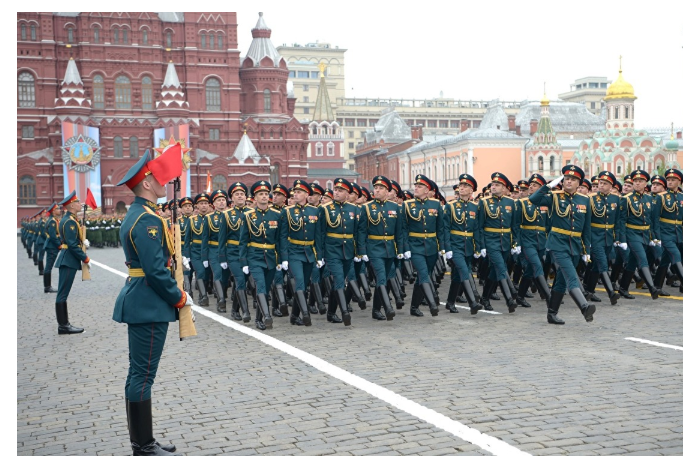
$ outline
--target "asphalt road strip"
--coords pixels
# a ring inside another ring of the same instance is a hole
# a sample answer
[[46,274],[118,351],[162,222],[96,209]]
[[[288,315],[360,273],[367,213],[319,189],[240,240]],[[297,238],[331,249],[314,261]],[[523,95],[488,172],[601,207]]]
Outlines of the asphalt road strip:
[[660,347],[668,348],[676,350],[683,351],[683,347],[667,344],[665,344],[658,342],[642,339],[630,337],[628,337],[624,339],[636,342],[643,343]]
[[[258,340],[278,350],[297,358],[320,371],[373,396],[389,404],[455,436],[467,442],[478,446],[496,456],[532,456],[497,438],[484,434],[473,428],[467,426],[431,409],[417,403],[383,387],[368,381],[315,356],[249,327],[238,324],[231,320],[195,305],[191,308],[197,313]],[[127,274],[91,259],[92,264],[127,279]]]
[[[659,296],[659,299],[669,299],[678,300],[682,301],[684,297],[670,296]],[[631,291],[630,294],[635,295],[647,296],[650,297],[651,295],[650,293]]]

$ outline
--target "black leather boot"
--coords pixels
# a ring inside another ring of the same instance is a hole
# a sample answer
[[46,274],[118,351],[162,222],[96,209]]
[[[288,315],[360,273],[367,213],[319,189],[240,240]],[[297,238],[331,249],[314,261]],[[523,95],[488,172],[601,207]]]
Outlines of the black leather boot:
[[38,254],[36,250],[35,250],[32,256],[32,257],[34,264],[34,265],[38,265]]
[[424,297],[423,290],[417,283],[416,286],[413,290],[413,293],[410,308],[410,315],[419,317],[423,317],[423,313],[418,309]]
[[571,297],[581,311],[587,323],[593,321],[593,315],[595,311],[595,305],[587,303],[583,294],[580,288],[575,288],[568,291]]
[[392,307],[386,285],[382,285],[377,288],[382,300],[382,306],[385,313],[385,317],[387,321],[391,321],[395,316],[395,312]]
[[274,315],[276,315],[279,317],[288,316],[288,306],[283,286],[282,284],[278,285],[273,283],[274,300],[277,304],[278,311],[280,315],[276,314],[276,310],[274,310]]
[[39,260],[38,265],[39,275],[42,276],[44,275],[44,264],[43,260]]
[[345,326],[351,326],[351,318],[345,293],[345,289],[340,289],[335,291],[336,295],[336,299],[338,300],[338,305],[340,310],[342,314],[342,320]]
[[455,305],[456,298],[459,292],[462,287],[462,283],[453,282],[451,281],[447,297],[445,306],[446,310],[452,313],[459,313]]
[[601,272],[600,275],[601,280],[611,302],[611,305],[616,305],[618,300],[621,296],[616,292],[614,291],[610,277],[608,272]]
[[[155,443],[163,450],[168,452],[173,454],[176,450],[176,446],[173,444],[160,444],[160,443],[156,441]],[[130,416],[129,399],[125,398],[126,409],[127,417],[127,422],[129,433],[130,435]]]
[[361,310],[366,310],[367,306],[366,300],[361,293],[360,289],[356,280],[349,280],[348,284],[350,289],[358,304]]
[[458,289],[458,293],[456,297],[455,298],[455,302],[460,303],[467,303],[468,301],[466,296],[464,293],[464,289],[462,284],[460,284]]
[[198,305],[201,306],[208,306],[209,304],[209,300],[206,289],[205,282],[205,281],[201,279],[197,279],[196,283],[198,287],[199,292],[199,296]]
[[372,297],[372,296],[369,284],[366,276],[365,273],[361,273],[358,275],[358,279],[360,282],[360,284],[364,292],[364,297],[366,301],[370,301]]
[[328,306],[326,317],[328,322],[333,323],[340,323],[343,321],[336,315],[336,311],[338,306],[337,294],[337,290],[332,290],[329,297]]
[[[559,308],[562,302],[564,296],[564,292],[559,292],[553,289],[550,294],[547,316],[548,323],[558,325],[562,325],[566,323],[557,316]],[[546,279],[544,283],[546,284]]]
[[221,281],[217,280],[219,281],[214,281],[214,288],[216,293],[217,301],[217,312],[222,313],[226,313],[226,298],[223,287]]
[[303,325],[307,326],[311,326],[312,324],[306,299],[303,291],[297,290],[294,295],[296,304],[298,305],[299,311],[302,317],[302,321]]
[[477,302],[481,304],[482,302],[482,297],[478,291],[477,287],[477,283],[475,281],[472,273],[470,273],[469,280],[470,284],[476,300],[477,300]]
[[69,322],[68,315],[67,302],[55,303],[56,314],[58,325],[58,335],[69,334],[76,334],[84,332],[84,329],[72,326]]
[[237,317],[234,316],[234,310],[233,313],[233,318],[237,319],[238,316],[245,324],[251,321],[251,316],[250,311],[248,306],[248,302],[245,290],[236,290],[238,302],[242,313],[241,318],[239,312],[237,313]]
[[629,299],[634,299],[635,297],[628,292],[628,289],[634,274],[634,272],[629,270],[624,270],[621,278],[619,282],[619,286],[618,291],[620,295],[624,298]]
[[387,280],[387,285],[390,289],[395,299],[395,303],[397,310],[401,310],[405,303],[401,295],[401,290],[398,283],[396,278],[392,278]]
[[490,296],[492,292],[496,285],[496,282],[492,280],[487,277],[485,280],[482,298],[482,304],[485,310],[490,311],[494,310],[490,302]]
[[153,435],[152,424],[152,417],[151,400],[137,402],[128,402],[129,431],[132,449],[134,456],[179,456],[180,454],[170,452],[164,449],[158,444]]
[[326,314],[327,310],[325,305],[322,300],[322,295],[321,288],[319,283],[311,282],[311,290],[315,299],[315,303],[318,309],[319,314],[322,315]]
[[380,293],[378,288],[376,287],[373,297],[372,310],[372,318],[378,320],[386,320],[385,315],[381,312],[382,304],[382,297]]
[[639,269],[639,273],[642,278],[644,282],[648,287],[652,298],[654,300],[658,299],[659,295],[658,289],[654,286],[652,277],[650,272],[649,267],[643,267]]
[[433,285],[429,282],[419,284],[423,290],[424,296],[426,300],[430,310],[431,316],[437,316],[439,311],[439,306],[435,298]]
[[258,306],[257,313],[257,319],[261,314],[266,329],[272,329],[273,325],[273,319],[269,312],[268,299],[265,294],[257,294],[257,302]]
[[658,291],[659,296],[670,296],[670,294],[666,292],[662,289],[664,285],[666,276],[668,270],[668,266],[659,266],[654,277],[654,284]]
[[52,287],[51,284],[51,271],[45,271],[44,276],[44,292],[47,293],[55,293],[58,291]]
[[467,279],[461,282],[462,288],[467,299],[471,314],[474,315],[478,313],[483,307],[477,300],[471,286],[470,281]]
[[532,278],[528,277],[523,277],[520,281],[517,297],[516,295],[516,303],[520,306],[528,308],[532,306],[526,301],[525,296],[529,288],[532,283]]
[[600,272],[596,272],[590,268],[588,268],[585,277],[585,289],[588,294],[587,299],[594,302],[601,302],[601,299],[595,294],[595,290],[597,285],[598,280],[600,276]]
[[509,313],[514,313],[517,306],[517,304],[513,297],[511,292],[509,288],[508,279],[505,279],[498,282],[507,305]]
[[680,283],[680,293],[683,293],[683,287],[684,283],[683,278],[683,266],[682,262],[677,262],[673,264],[673,267],[676,272],[677,271],[679,277]]
[[534,279],[536,285],[542,299],[548,302],[551,296],[550,290],[546,280],[544,276],[540,275]]

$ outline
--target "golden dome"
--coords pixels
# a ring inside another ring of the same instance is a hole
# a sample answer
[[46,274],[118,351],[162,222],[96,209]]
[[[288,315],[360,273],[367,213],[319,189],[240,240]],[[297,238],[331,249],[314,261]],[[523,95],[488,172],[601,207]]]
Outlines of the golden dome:
[[545,93],[542,100],[541,101],[541,106],[549,106],[550,102]]
[[621,66],[619,72],[619,77],[611,84],[607,91],[606,95],[605,100],[618,99],[637,99],[634,93],[634,89],[632,85],[625,80],[622,75],[622,71]]

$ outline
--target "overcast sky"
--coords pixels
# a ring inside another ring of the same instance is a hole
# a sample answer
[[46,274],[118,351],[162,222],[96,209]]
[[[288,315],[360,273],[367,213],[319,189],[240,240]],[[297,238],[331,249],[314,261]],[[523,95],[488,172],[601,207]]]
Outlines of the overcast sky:
[[683,64],[683,19],[686,11],[672,0],[657,2],[578,1],[574,2],[496,1],[483,3],[465,2],[430,2],[292,2],[295,8],[288,8],[288,2],[262,2],[252,10],[238,10],[238,41],[242,56],[246,54],[260,9],[272,33],[271,40],[275,46],[294,43],[327,42],[345,49],[347,97],[413,98],[421,99],[438,97],[442,90],[444,97],[459,99],[498,99],[507,100],[541,99],[545,81],[549,98],[555,100],[558,94],[568,91],[574,80],[588,76],[605,76],[612,81],[617,78],[621,54],[624,79],[633,85],[637,97],[635,113],[637,126],[680,126],[683,122],[684,91]]

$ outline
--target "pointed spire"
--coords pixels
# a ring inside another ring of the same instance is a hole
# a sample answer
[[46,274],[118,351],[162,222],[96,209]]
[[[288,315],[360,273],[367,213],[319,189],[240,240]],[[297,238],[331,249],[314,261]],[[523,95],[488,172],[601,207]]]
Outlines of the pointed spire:
[[87,99],[83,83],[74,59],[71,57],[68,63],[64,79],[61,83],[61,87],[59,91],[59,97],[55,99],[55,106],[58,113],[81,114],[89,114],[91,109],[91,100]]
[[253,39],[246,57],[252,59],[254,67],[257,67],[263,58],[268,57],[273,61],[275,67],[278,67],[282,58],[273,44],[270,39],[272,30],[266,25],[263,19],[263,13],[259,13],[259,19],[254,29],[252,29],[252,35]]
[[259,12],[259,18],[257,23],[254,29],[257,30],[270,30],[266,24],[263,18],[263,12]]
[[178,88],[181,86],[178,77],[175,67],[172,61],[170,59],[166,73],[166,75],[162,87],[165,88],[171,86]]
[[246,132],[246,127],[245,125],[243,135],[239,143],[232,156],[236,159],[241,163],[246,163],[248,158],[251,158],[254,164],[258,163],[261,158],[250,138]]
[[547,97],[546,92],[546,81],[544,84],[544,95],[542,100],[541,101],[541,105],[544,106],[549,106],[550,101],[549,100]]
[[[189,104],[186,100],[184,91],[177,74],[175,66],[171,60],[168,64],[164,80],[162,85],[161,100],[156,102],[156,108],[158,115],[169,115],[182,117],[189,113]],[[186,114],[181,115],[182,111]]]
[[334,116],[326,84],[324,73],[326,65],[322,63],[319,64],[320,76],[320,83],[315,108],[313,115],[313,121],[318,122],[326,121],[330,122],[334,121]]
[[64,79],[61,85],[76,84],[83,84],[83,83],[75,62],[73,58],[71,57],[68,63]]

